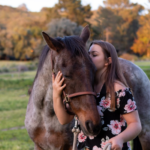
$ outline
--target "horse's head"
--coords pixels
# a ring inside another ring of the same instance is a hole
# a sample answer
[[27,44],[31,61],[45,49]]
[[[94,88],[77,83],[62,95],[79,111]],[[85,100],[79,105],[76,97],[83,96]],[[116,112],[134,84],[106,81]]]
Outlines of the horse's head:
[[[85,45],[89,37],[90,33],[88,27],[85,27],[82,32],[80,36],[69,36],[62,38],[56,38],[54,39],[50,37],[45,33],[43,31],[43,36],[48,45],[52,51],[52,61],[54,65],[54,70],[56,74],[59,70],[62,72],[65,79],[66,87],[64,90],[66,94],[73,94],[73,93],[89,91],[92,92],[93,90],[94,76],[96,69],[88,54],[85,49]],[[71,98],[68,111],[76,115],[78,118],[80,122],[81,128],[85,134],[90,135],[97,135],[100,130],[101,124],[100,117],[97,110],[96,101],[94,95],[86,94],[88,95],[82,95],[75,97]]]

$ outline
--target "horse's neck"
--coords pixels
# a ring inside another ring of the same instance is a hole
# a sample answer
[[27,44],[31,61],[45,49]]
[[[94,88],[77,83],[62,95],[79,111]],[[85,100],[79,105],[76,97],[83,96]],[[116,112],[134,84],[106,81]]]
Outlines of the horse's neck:
[[49,51],[42,67],[35,81],[33,86],[32,97],[33,101],[37,108],[41,108],[42,107],[42,103],[46,97],[47,98],[48,98],[47,93],[52,93],[52,89],[51,85],[52,80],[50,79],[52,79],[51,74],[52,76],[51,62],[50,51]]
[[46,130],[50,130],[49,129],[56,131],[63,131],[68,125],[63,126],[59,123],[57,118],[55,114],[53,109],[52,90],[52,73],[50,51],[49,51],[48,55],[45,61],[41,70],[38,74],[37,78],[35,80],[32,91],[30,99],[27,110],[26,121],[26,128],[30,128],[29,129],[34,131],[34,129],[40,126],[44,126]]

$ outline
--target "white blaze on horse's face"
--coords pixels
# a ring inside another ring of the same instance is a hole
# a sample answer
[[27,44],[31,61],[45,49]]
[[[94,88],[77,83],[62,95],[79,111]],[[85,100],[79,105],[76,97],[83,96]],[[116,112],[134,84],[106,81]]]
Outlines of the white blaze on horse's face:
[[[71,36],[62,38],[58,38],[54,39],[50,37],[45,33],[43,33],[44,38],[48,45],[52,51],[53,55],[52,57],[52,61],[54,64],[54,69],[56,73],[60,70],[63,74],[65,78],[66,87],[64,90],[66,94],[71,94],[81,92],[92,92],[93,90],[94,79],[95,71],[95,67],[88,54],[85,49],[85,45],[87,40],[88,40],[90,33],[88,27],[85,27],[82,32],[80,36],[81,37],[75,36]],[[97,135],[100,130],[101,125],[100,122],[100,117],[97,110],[96,101],[94,95],[90,95],[86,94],[88,95],[82,95],[75,97],[71,98],[71,100],[69,104],[68,111],[76,115],[77,115],[78,118],[80,122],[81,127],[84,133],[90,135]]]

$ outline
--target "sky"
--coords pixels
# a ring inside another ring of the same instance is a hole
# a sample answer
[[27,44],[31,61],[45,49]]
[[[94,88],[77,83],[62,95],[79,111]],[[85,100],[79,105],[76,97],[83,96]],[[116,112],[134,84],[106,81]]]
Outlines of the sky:
[[[53,7],[57,2],[58,4],[58,0],[0,0],[0,5],[5,5],[14,7],[18,7],[20,5],[24,3],[25,5],[26,3],[26,5],[30,12],[31,11],[38,12],[44,7]],[[94,10],[98,9],[98,8],[100,5],[103,6],[103,0],[82,0],[82,5],[85,5],[90,4],[92,8],[92,10]],[[149,8],[148,7],[150,8],[150,4],[148,4],[148,0],[130,0],[130,2],[142,4],[145,8]]]

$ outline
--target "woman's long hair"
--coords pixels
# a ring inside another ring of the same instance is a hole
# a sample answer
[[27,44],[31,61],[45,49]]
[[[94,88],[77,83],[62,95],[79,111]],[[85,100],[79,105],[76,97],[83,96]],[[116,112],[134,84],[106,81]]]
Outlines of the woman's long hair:
[[115,104],[116,106],[115,97],[115,93],[114,86],[115,80],[117,80],[121,82],[126,86],[128,86],[121,70],[120,65],[118,59],[117,53],[115,47],[111,44],[105,41],[99,40],[95,40],[90,44],[90,48],[93,44],[99,45],[102,48],[105,58],[106,61],[108,61],[108,57],[111,57],[112,60],[112,64],[111,62],[107,67],[105,74],[105,78],[104,78],[107,91],[110,93],[111,97],[111,109],[114,110],[115,110]]

